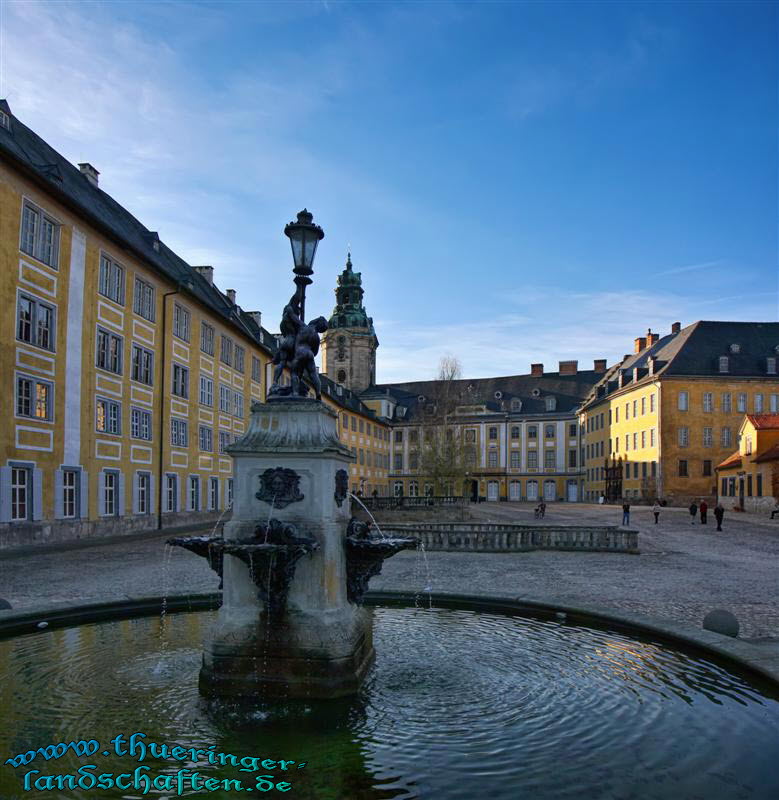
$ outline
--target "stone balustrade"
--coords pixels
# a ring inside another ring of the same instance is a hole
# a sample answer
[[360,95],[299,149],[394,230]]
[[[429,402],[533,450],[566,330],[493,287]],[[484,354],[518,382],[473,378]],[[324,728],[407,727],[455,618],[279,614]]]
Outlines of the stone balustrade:
[[389,536],[413,536],[419,538],[427,551],[508,552],[516,552],[536,550],[552,550],[598,552],[638,553],[638,531],[609,526],[569,526],[539,526],[497,523],[432,523],[419,522],[404,524],[387,523],[381,526],[382,532]]

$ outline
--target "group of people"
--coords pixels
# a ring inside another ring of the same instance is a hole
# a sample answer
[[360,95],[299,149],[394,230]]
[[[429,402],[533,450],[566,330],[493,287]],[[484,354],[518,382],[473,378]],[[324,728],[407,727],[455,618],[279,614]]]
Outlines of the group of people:
[[[696,517],[699,512],[700,516],[700,524],[707,524],[708,506],[705,500],[701,500],[700,506],[693,501],[689,507],[689,511],[691,518],[691,524],[695,524]],[[713,512],[717,523],[716,531],[722,531],[722,523],[724,516],[724,508],[720,502],[715,507]],[[629,501],[625,500],[622,507],[623,512],[622,525],[625,526],[629,525],[630,515],[630,506]],[[659,524],[659,518],[662,507],[657,499],[652,508],[655,524]]]

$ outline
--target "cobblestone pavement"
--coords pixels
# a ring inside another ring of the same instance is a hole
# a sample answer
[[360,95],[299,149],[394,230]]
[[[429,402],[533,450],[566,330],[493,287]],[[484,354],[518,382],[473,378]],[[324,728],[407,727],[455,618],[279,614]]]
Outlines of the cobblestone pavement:
[[[382,574],[371,581],[371,589],[425,590],[531,598],[564,605],[592,605],[699,625],[711,608],[729,608],[741,622],[741,637],[779,639],[779,521],[727,511],[721,534],[710,516],[708,525],[692,524],[686,509],[663,509],[656,527],[649,507],[633,507],[630,526],[638,530],[641,555],[543,551],[513,554],[427,553],[427,566],[419,553],[403,552],[386,562]],[[0,595],[18,609],[41,604],[119,600],[134,596],[215,591],[219,582],[203,560],[179,548],[165,548],[166,534],[154,538],[24,555],[0,555]],[[546,519],[535,524],[620,524],[621,506],[549,504]],[[534,523],[531,504],[485,504],[470,507],[476,520]]]

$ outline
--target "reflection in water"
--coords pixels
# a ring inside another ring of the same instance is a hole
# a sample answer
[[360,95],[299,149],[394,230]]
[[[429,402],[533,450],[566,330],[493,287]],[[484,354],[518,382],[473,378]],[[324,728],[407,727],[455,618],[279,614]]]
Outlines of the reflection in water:
[[[166,646],[160,667],[159,618],[128,620],[29,635],[0,643],[0,760],[55,742],[94,738],[110,750],[110,738],[142,731],[149,741],[265,759],[306,762],[305,768],[274,773],[275,780],[289,780],[295,800],[374,800],[394,798],[429,798],[433,800],[615,798],[767,798],[779,795],[775,757],[779,731],[779,701],[769,691],[703,659],[620,634],[547,621],[450,610],[380,608],[375,611],[376,666],[356,699],[273,708],[238,709],[207,704],[198,696],[197,681],[203,642],[215,612],[169,615],[165,625]],[[127,773],[139,762],[115,754],[82,759],[70,752],[58,760],[38,759],[26,767],[0,766],[0,798],[56,797],[56,793],[23,792],[21,778],[33,767],[45,775],[73,773],[84,762],[97,764],[99,772]],[[183,767],[206,776],[237,779],[252,787],[257,774],[202,759],[178,761],[146,758],[151,775],[174,774]],[[61,796],[80,798],[136,798],[138,791],[74,789]],[[152,789],[147,797],[171,797],[171,792]],[[222,796],[201,791],[183,795],[193,798]]]

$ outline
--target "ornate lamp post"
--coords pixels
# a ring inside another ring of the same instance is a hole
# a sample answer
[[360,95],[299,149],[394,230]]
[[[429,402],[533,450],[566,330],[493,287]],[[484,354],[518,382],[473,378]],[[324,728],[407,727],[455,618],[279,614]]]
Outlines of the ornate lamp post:
[[294,282],[301,287],[300,320],[305,321],[305,287],[312,283],[313,265],[316,250],[319,242],[324,236],[324,232],[320,226],[313,224],[313,215],[304,208],[297,216],[297,222],[291,222],[285,226],[284,233],[290,240],[294,263],[293,271],[295,275]]

